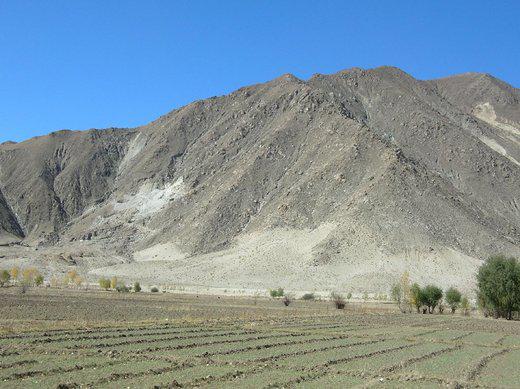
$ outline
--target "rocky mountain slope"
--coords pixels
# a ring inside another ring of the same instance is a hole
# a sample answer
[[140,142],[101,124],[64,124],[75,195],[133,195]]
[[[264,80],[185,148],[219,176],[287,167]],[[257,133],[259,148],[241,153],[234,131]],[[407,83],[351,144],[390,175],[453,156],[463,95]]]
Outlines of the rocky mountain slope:
[[402,271],[409,270],[415,280],[472,288],[473,275],[481,260],[496,252],[520,255],[520,91],[486,74],[471,73],[438,80],[420,81],[395,68],[385,67],[369,70],[351,69],[331,75],[315,75],[306,82],[288,74],[266,83],[243,88],[229,95],[202,100],[176,110],[141,128],[80,131],[62,131],[16,144],[0,144],[0,226],[3,235],[23,240],[26,260],[42,261],[56,271],[73,265],[95,276],[113,274],[143,282],[243,289],[263,289],[280,285],[293,290],[343,290],[385,292]]

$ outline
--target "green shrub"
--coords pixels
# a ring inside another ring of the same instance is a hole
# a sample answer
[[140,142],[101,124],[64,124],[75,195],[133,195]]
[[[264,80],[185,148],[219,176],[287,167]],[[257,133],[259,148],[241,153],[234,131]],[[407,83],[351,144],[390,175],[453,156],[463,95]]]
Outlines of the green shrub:
[[462,296],[460,291],[455,288],[451,287],[446,291],[446,295],[445,298],[446,302],[450,308],[452,313],[453,314],[459,306],[461,302]]
[[44,281],[44,277],[40,274],[36,275],[36,276],[34,281],[36,286],[40,286],[42,285]]
[[352,298],[352,294],[353,293],[349,292],[346,297],[348,301],[349,300]]
[[314,300],[315,298],[315,297],[314,293],[306,293],[302,296],[302,300],[307,300],[305,301]]
[[140,292],[142,290],[139,282],[135,282],[134,285],[134,292]]
[[280,287],[278,289],[270,290],[269,293],[272,298],[283,297],[284,295],[284,289]]
[[158,288],[154,286],[155,287],[153,287],[149,290],[153,293],[155,293],[159,292],[159,289]]
[[520,262],[515,258],[508,258],[501,255],[497,255],[489,258],[480,268],[477,275],[477,282],[479,306],[484,309],[492,312],[496,318],[503,317],[509,320],[513,318],[513,312],[520,310]]

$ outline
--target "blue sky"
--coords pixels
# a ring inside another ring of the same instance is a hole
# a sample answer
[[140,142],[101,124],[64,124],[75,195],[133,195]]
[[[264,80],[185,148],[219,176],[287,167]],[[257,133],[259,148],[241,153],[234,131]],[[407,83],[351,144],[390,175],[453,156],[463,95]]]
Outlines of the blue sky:
[[289,72],[305,79],[315,73],[330,73],[351,67],[373,67],[392,64],[421,79],[434,78],[469,71],[488,72],[520,88],[520,1],[347,1],[221,0],[189,1],[33,0],[0,0],[0,141],[13,140],[17,141],[63,128],[76,129],[137,126],[146,123],[171,110],[197,99],[228,93],[242,86],[268,80]]

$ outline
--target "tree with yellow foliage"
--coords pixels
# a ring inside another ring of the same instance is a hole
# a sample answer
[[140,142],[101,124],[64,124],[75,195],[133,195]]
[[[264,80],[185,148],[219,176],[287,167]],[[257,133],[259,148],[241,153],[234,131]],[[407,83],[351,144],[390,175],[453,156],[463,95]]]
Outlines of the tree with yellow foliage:
[[111,289],[115,289],[117,285],[117,277],[113,276],[115,277],[112,277],[110,281],[110,285]]
[[15,284],[17,281],[19,276],[20,270],[18,267],[12,267],[10,271],[11,278]]
[[412,302],[412,296],[409,275],[408,271],[405,271],[401,276],[398,282],[392,285],[391,292],[392,299],[396,302],[399,308],[402,313],[411,312]]
[[402,311],[404,311],[408,310],[410,314],[412,310],[412,305],[411,284],[410,282],[409,271],[404,271],[400,279],[400,284],[402,295]]
[[27,268],[22,271],[22,282],[27,286],[33,286],[36,277],[39,273],[37,269],[30,267],[31,268]]
[[75,279],[74,277],[74,282],[77,288],[80,288],[81,287],[83,283],[83,279],[78,275],[76,275]]
[[78,278],[78,273],[74,270],[69,270],[65,276],[63,282],[65,286],[71,286],[75,284],[75,280],[77,276]]

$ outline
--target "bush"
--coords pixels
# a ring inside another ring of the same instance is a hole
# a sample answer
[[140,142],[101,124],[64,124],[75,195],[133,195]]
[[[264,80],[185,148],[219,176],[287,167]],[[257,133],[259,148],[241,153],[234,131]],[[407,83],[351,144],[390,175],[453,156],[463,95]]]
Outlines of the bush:
[[141,287],[139,282],[135,282],[134,285],[134,292],[139,292],[141,291]]
[[101,289],[105,289],[106,290],[110,289],[111,285],[111,284],[110,280],[105,278],[101,278],[100,280],[99,278],[99,285]]
[[314,300],[315,298],[315,297],[314,293],[306,293],[302,296],[302,300],[307,300],[305,301]]
[[6,284],[10,281],[11,275],[8,270],[4,270],[0,271],[0,286],[4,286]]
[[153,293],[155,293],[159,292],[159,289],[158,288],[154,286],[155,287],[153,287],[149,290]]
[[439,304],[443,296],[443,290],[438,287],[434,285],[427,285],[422,291],[423,305],[426,305],[430,314],[434,312],[435,307]]
[[455,288],[451,287],[446,291],[446,294],[445,299],[452,312],[450,313],[454,314],[459,305],[460,305],[462,297],[461,292]]
[[346,304],[345,300],[342,295],[336,292],[331,292],[330,298],[333,304],[336,308],[337,309],[344,309],[346,305]]
[[349,300],[352,298],[352,294],[353,293],[349,292],[346,297],[348,301]]
[[284,289],[280,287],[278,289],[272,290],[269,291],[270,295],[272,298],[283,297],[284,295]]
[[477,275],[477,286],[478,290],[477,294],[480,306],[484,309],[493,312],[495,318],[502,317],[511,320],[513,316],[513,312],[520,310],[520,264],[517,259],[498,255],[489,258],[480,268]]

